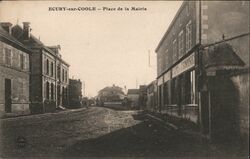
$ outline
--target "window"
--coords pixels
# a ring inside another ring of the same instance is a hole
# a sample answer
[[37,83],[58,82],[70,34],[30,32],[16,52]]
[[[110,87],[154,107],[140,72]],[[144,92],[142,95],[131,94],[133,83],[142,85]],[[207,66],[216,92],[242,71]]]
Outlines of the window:
[[157,67],[158,71],[158,73],[159,75],[162,71],[162,61],[161,57],[158,57],[158,69]]
[[60,75],[61,71],[60,72],[61,69],[59,64],[57,67],[57,78],[60,79]]
[[185,90],[185,96],[186,94],[185,102],[188,104],[195,104],[196,102],[195,98],[196,94],[195,91],[196,93],[195,89],[196,85],[195,84],[196,80],[195,82],[195,72],[194,70],[186,73]]
[[50,90],[50,86],[49,82],[46,82],[46,99],[49,99]]
[[[66,102],[67,102],[68,96],[68,88],[66,86],[65,91],[65,98]],[[67,103],[66,103],[66,104],[67,104]]]
[[175,39],[173,42],[173,61],[176,62],[178,58],[177,46],[177,42]]
[[165,60],[166,66],[167,69],[169,65],[170,65],[169,60],[170,62],[169,57],[168,49],[166,49],[165,54],[165,58],[166,62]]
[[65,71],[65,82],[67,82],[67,71]]
[[65,73],[63,68],[62,71],[62,80],[64,83],[65,74],[64,76]]
[[169,99],[169,81],[168,81],[164,83],[164,105],[166,105],[170,104]]
[[46,74],[49,74],[49,60],[47,58],[46,63]]
[[186,51],[189,51],[191,49],[192,45],[192,25],[190,20],[189,22],[186,26]]
[[54,74],[54,71],[53,73],[54,69],[54,65],[52,61],[51,64],[51,76],[55,75]]
[[177,85],[176,78],[175,78],[171,80],[171,104],[177,104],[176,97],[177,93],[176,95],[177,87]]
[[158,90],[159,96],[159,106],[162,107],[163,105],[164,100],[163,102],[162,100],[163,96],[162,88],[163,90],[163,85],[161,84],[158,88],[159,92]]
[[51,87],[51,100],[54,100],[54,84],[52,82]]
[[179,44],[178,48],[179,50],[178,49],[179,57],[182,57],[184,53],[184,40],[183,31],[181,31],[178,36],[178,43],[179,41],[178,45]]
[[24,69],[24,64],[25,60],[24,62],[25,58],[23,54],[20,54],[20,68],[23,69]]
[[194,70],[190,72],[190,76],[191,86],[191,103],[194,104],[196,103],[195,97],[196,95],[195,91],[196,93],[195,89],[196,90],[195,88],[196,86],[195,83],[196,85],[195,81],[196,83],[195,78],[195,71]]
[[5,64],[11,66],[12,61],[11,56],[12,56],[11,53],[11,49],[7,48],[4,49],[5,55]]
[[191,3],[187,2],[186,9],[186,14],[189,15],[190,13],[190,4]]

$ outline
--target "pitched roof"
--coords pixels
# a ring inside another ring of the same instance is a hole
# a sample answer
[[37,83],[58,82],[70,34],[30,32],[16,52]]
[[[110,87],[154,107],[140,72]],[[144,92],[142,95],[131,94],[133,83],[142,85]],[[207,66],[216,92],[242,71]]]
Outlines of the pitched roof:
[[112,91],[116,92],[117,93],[124,94],[124,92],[123,92],[121,87],[115,86],[110,86],[112,87],[108,86],[102,89],[97,93],[99,93],[107,91],[107,92]]
[[[55,56],[59,59],[66,65],[69,66],[69,64],[60,57],[57,57],[57,55],[54,49],[56,48],[52,46],[53,47],[49,46],[50,47],[46,46],[45,45],[45,44],[34,36],[35,35],[30,34],[30,38],[29,39],[31,43],[35,44],[35,45],[44,49],[51,54]],[[12,29],[13,34],[16,39],[22,42],[23,42],[24,37],[22,36],[24,36],[23,33],[23,28],[19,25],[15,25]]]
[[[14,27],[13,25],[12,31],[14,35],[18,40],[22,40],[24,35],[23,34],[23,28],[19,25],[15,25]],[[41,41],[31,34],[30,35],[30,40],[33,42],[42,46],[45,46]]]
[[139,94],[139,89],[128,89],[127,95],[128,94]]
[[10,45],[15,45],[15,47],[19,47],[23,49],[24,50],[26,51],[24,52],[28,52],[28,53],[32,51],[29,49],[15,38],[11,35],[5,30],[3,29],[1,25],[0,26],[0,40],[5,40],[3,39],[7,40]]
[[204,65],[206,68],[215,66],[244,66],[245,64],[241,59],[235,52],[232,47],[232,46],[226,43],[222,43],[222,44],[217,45],[213,47],[210,47],[207,52],[205,52],[203,57],[204,59]]

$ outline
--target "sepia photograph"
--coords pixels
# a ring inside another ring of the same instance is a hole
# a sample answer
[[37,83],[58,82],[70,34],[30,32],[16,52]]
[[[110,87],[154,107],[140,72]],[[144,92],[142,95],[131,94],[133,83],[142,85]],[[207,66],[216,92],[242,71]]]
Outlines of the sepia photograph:
[[16,0],[12,1],[0,0],[0,159],[144,159],[249,159],[249,115],[250,95],[249,91],[250,31],[250,2],[246,0],[224,1],[182,0],[176,1],[118,1],[105,1],[63,0],[46,1]]

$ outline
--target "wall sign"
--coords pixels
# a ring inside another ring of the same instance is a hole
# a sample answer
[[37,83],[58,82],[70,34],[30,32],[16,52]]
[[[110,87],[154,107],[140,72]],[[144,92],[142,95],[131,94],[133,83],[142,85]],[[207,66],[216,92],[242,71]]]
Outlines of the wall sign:
[[166,82],[171,79],[171,71],[170,70],[164,74],[164,82]]
[[193,67],[194,65],[195,67],[195,57],[193,52],[191,55],[186,58],[178,64],[172,69],[172,76],[175,77],[182,73],[183,72]]
[[161,76],[157,81],[157,85],[159,86],[163,84],[163,76]]

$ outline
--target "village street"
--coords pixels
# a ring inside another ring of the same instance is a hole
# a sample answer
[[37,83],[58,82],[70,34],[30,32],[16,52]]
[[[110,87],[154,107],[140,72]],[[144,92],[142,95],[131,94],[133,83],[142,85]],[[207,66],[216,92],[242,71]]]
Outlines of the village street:
[[[212,147],[207,143],[191,136],[185,135],[180,132],[172,130],[162,124],[160,124],[139,111],[118,111],[107,108],[97,107],[90,107],[73,110],[69,110],[56,113],[51,113],[39,115],[26,116],[14,118],[1,119],[1,138],[0,143],[1,147],[0,158],[78,158],[103,157],[108,158],[112,157],[139,158],[161,158],[171,158],[175,157],[190,158],[207,158],[219,155],[225,157],[225,153],[221,152]],[[21,145],[17,139],[21,137],[25,139]],[[231,157],[236,157],[228,154],[226,158]]]

